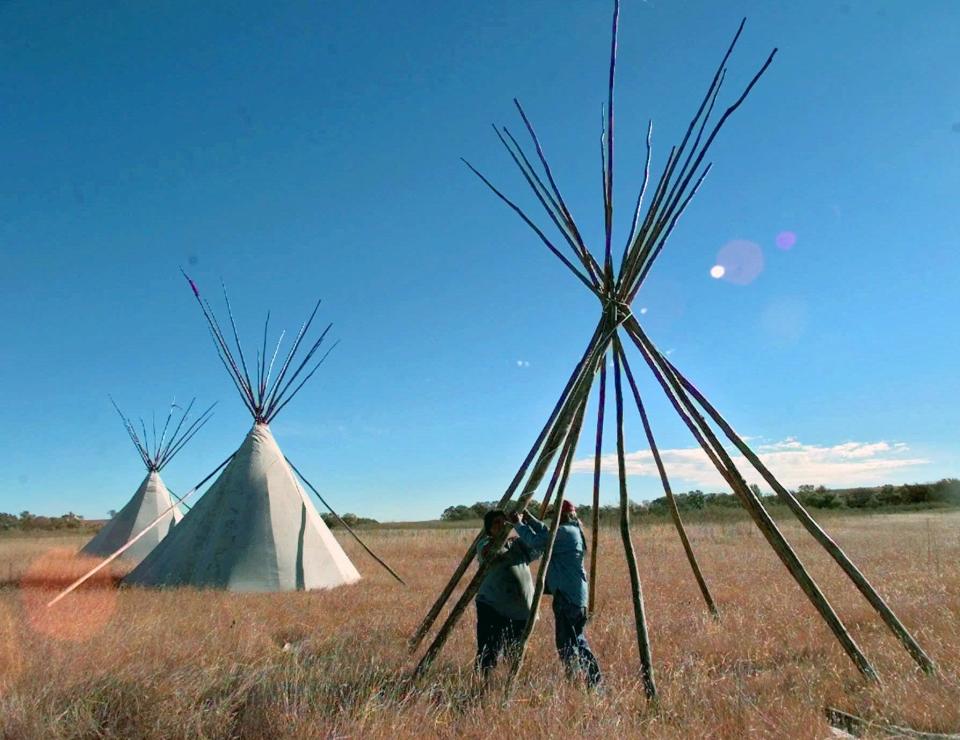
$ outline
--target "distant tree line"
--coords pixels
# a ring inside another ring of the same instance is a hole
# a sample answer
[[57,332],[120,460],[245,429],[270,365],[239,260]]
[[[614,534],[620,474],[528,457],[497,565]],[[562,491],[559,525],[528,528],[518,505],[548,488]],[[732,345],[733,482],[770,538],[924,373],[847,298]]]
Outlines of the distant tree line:
[[[100,522],[87,521],[81,516],[70,512],[61,516],[53,517],[34,515],[27,510],[18,515],[0,512],[0,532],[13,530],[24,531],[73,531],[94,529],[100,526]],[[351,528],[359,526],[378,524],[377,520],[358,516],[352,513],[347,513],[341,517]],[[340,527],[339,522],[330,514],[321,514],[322,519],[331,529]],[[116,514],[115,510],[108,513],[111,518]]]
[[[828,489],[824,486],[802,485],[792,492],[805,507],[816,509],[839,509],[862,510],[898,507],[917,508],[943,506],[960,506],[960,480],[951,478],[934,482],[845,489]],[[683,493],[675,493],[674,498],[681,513],[721,514],[725,511],[742,509],[739,499],[732,493],[704,493],[698,489]],[[450,506],[442,512],[441,519],[445,521],[461,521],[481,519],[487,511],[497,507],[497,501],[477,502],[470,506],[462,505]],[[630,502],[631,517],[669,517],[669,503],[665,496],[646,502]],[[600,507],[600,521],[616,521],[619,516],[619,505]],[[781,502],[775,494],[765,495],[756,484],[750,486],[766,505],[778,506]],[[592,506],[579,504],[578,511],[581,520],[592,519]]]
[[[346,513],[340,517],[349,527],[354,528],[360,526],[371,525],[375,525],[379,523],[376,519],[361,517],[352,513]],[[322,512],[321,517],[324,522],[331,530],[341,526],[339,521],[331,514]]]
[[85,521],[83,517],[72,512],[56,517],[51,517],[35,515],[26,510],[17,515],[0,512],[0,531],[18,530],[23,531],[46,531],[69,530],[82,530],[90,527],[91,523]]

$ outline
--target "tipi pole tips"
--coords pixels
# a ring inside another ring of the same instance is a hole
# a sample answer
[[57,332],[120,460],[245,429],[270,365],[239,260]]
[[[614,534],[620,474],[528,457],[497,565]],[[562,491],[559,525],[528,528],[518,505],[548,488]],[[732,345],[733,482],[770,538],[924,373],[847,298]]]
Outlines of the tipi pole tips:
[[182,413],[179,421],[168,439],[167,430],[175,407],[179,408],[174,401],[171,406],[159,440],[157,438],[155,425],[153,431],[153,441],[151,445],[144,421],[140,417],[141,430],[139,434],[135,426],[119,407],[112,395],[108,394],[108,398],[122,420],[125,429],[147,469],[152,472],[159,472],[209,420],[216,402],[209,407],[185,429],[181,429],[196,400],[192,399]]
[[266,363],[266,348],[270,311],[264,325],[262,341],[263,351],[256,351],[259,356],[254,367],[256,383],[251,376],[244,354],[226,285],[221,278],[221,284],[233,340],[233,348],[226,337],[209,303],[201,299],[197,285],[181,267],[181,272],[191,288],[199,304],[213,339],[217,353],[255,422],[268,424],[313,374],[326,356],[310,371],[293,392],[289,393],[292,384],[316,352],[333,324],[328,325],[306,353],[288,380],[286,376],[323,300],[318,298],[308,318],[302,325],[276,376],[271,376],[284,333],[281,333],[268,367]]
[[180,271],[183,276],[187,281],[191,288],[197,300],[200,300],[200,296],[198,288],[194,282],[184,270],[181,265],[181,267],[179,267]]

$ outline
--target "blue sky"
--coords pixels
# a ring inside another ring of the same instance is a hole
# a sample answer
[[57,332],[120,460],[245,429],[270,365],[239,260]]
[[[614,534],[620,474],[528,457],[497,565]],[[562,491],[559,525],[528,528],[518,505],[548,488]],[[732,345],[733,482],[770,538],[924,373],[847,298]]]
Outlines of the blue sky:
[[[518,95],[536,124],[565,194],[587,237],[597,244],[602,230],[597,143],[611,3],[606,0],[380,3],[329,2],[90,3],[57,1],[0,4],[0,256],[3,262],[1,384],[6,391],[0,438],[0,510],[100,515],[125,503],[144,473],[106,397],[110,392],[130,415],[160,413],[172,397],[220,403],[213,421],[164,472],[171,489],[185,491],[239,445],[251,421],[215,356],[178,264],[212,297],[225,279],[245,338],[252,346],[268,307],[275,327],[295,328],[317,296],[340,344],[314,380],[272,425],[280,445],[338,509],[386,519],[434,518],[446,505],[498,498],[536,434],[597,321],[596,301],[458,161],[463,155],[528,206],[524,184],[488,128],[492,120],[518,128],[510,98]],[[767,456],[789,485],[923,480],[958,474],[957,394],[960,158],[960,5],[950,2],[713,3],[624,0],[618,90],[617,228],[622,240],[641,173],[646,120],[653,117],[655,165],[679,137],[742,15],[749,21],[728,75],[727,96],[746,81],[774,45],[781,50],[769,72],[712,149],[714,168],[635,303],[651,336]],[[659,441],[675,466],[675,487],[719,490],[649,378],[640,373]],[[644,454],[639,422],[628,414],[632,496],[641,500],[660,494]],[[753,260],[759,247],[764,269],[747,285],[710,277],[710,268],[740,251]],[[570,483],[573,500],[586,501],[591,476],[579,472]],[[615,499],[615,480],[606,476],[603,497]]]

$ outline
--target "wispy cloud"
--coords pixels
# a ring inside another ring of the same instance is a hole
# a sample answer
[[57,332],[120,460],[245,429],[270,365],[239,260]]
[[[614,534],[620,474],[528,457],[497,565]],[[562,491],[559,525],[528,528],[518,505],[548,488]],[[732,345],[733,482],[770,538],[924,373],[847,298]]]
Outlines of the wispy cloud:
[[[767,467],[784,485],[794,488],[802,484],[837,486],[883,483],[892,474],[931,461],[910,454],[909,446],[901,442],[847,442],[831,446],[805,444],[792,437],[778,442],[756,445],[754,449]],[[701,487],[726,487],[725,483],[700,447],[688,448],[660,449],[670,479]],[[626,455],[627,475],[659,477],[650,450],[640,450]],[[743,456],[727,450],[749,483],[756,483],[765,490],[770,488]],[[616,474],[617,466],[616,453],[602,455],[601,464],[603,472]],[[593,472],[593,457],[575,461],[571,470],[579,472]]]

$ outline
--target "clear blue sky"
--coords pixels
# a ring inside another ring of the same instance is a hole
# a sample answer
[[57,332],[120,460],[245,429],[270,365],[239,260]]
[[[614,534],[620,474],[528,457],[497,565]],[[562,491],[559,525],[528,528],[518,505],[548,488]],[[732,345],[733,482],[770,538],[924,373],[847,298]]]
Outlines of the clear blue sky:
[[[325,2],[90,2],[0,3],[0,255],[3,264],[0,459],[0,510],[99,516],[123,504],[144,474],[106,396],[134,415],[162,410],[172,396],[221,402],[212,422],[164,473],[170,488],[184,491],[239,445],[251,422],[214,353],[193,298],[176,270],[183,263],[209,295],[225,279],[247,340],[253,344],[268,306],[277,325],[294,329],[317,296],[341,343],[314,380],[272,426],[283,449],[340,509],[384,519],[432,518],[449,504],[498,498],[546,416],[597,319],[596,302],[458,162],[464,155],[528,205],[525,186],[488,128],[492,120],[518,127],[510,99],[519,96],[538,127],[562,187],[590,240],[602,233],[597,141],[611,6],[608,0],[383,3]],[[960,473],[958,368],[960,249],[960,4],[953,2],[689,2],[624,0],[619,78],[617,200],[625,205],[639,184],[646,118],[653,117],[656,162],[679,137],[742,14],[749,22],[728,76],[728,97],[778,45],[777,61],[713,149],[714,170],[636,302],[650,334],[739,428],[773,456],[790,484],[924,480]],[[715,489],[690,450],[691,441],[643,376],[660,442],[683,474],[675,486]],[[764,269],[748,286],[709,276],[721,249],[732,240],[752,241],[762,250]],[[640,424],[628,416],[628,445],[635,457],[632,496],[659,496],[657,481],[644,472]],[[578,473],[570,486],[574,500],[586,500],[590,475]],[[783,231],[797,235],[791,250],[776,247]],[[614,480],[605,478],[604,499],[614,500]],[[622,235],[629,221],[624,207],[616,224]]]

